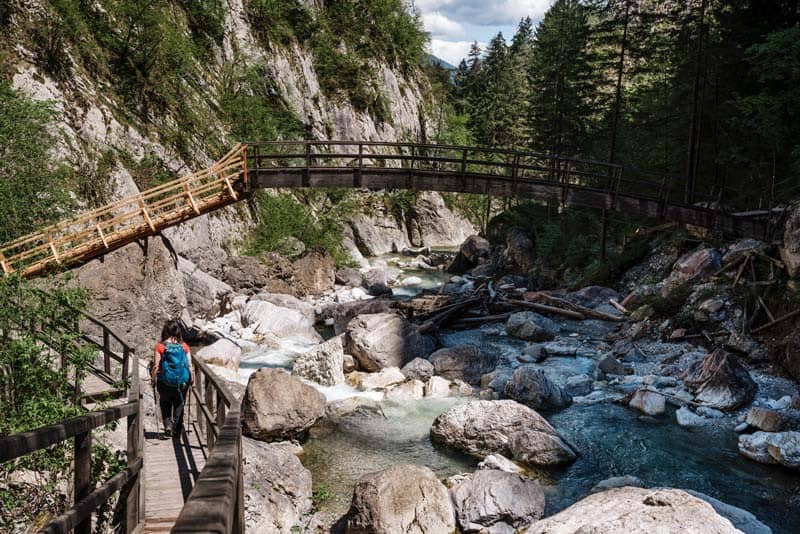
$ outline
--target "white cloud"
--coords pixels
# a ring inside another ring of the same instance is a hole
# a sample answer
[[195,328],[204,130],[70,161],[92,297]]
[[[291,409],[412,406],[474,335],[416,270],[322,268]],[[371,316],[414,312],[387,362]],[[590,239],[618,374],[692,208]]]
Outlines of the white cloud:
[[416,0],[416,6],[424,14],[439,12],[451,20],[461,23],[467,23],[477,25],[516,25],[520,19],[526,16],[536,19],[542,17],[551,4],[553,0],[501,0],[497,1],[477,0]]
[[[435,56],[446,61],[457,67],[461,60],[466,57],[472,43],[471,41],[452,41],[437,39],[431,39],[430,43],[431,53]],[[485,47],[485,43],[479,43],[482,49]]]
[[451,19],[437,11],[426,13],[422,15],[423,24],[426,30],[431,33],[434,38],[464,39],[467,36],[463,25]]

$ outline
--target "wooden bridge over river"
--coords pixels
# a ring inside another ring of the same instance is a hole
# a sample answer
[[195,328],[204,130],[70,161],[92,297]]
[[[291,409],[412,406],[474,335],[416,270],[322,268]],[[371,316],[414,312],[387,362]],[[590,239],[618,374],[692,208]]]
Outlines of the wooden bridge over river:
[[590,207],[717,230],[729,234],[769,240],[777,211],[756,206],[732,213],[721,208],[726,197],[720,192],[704,194],[665,179],[655,182],[625,176],[623,167],[619,165],[510,150],[420,144],[329,141],[288,141],[239,144],[211,167],[88,212],[0,246],[0,266],[5,274],[17,272],[29,278],[47,271],[78,265],[139,239],[156,234],[169,227],[238,202],[259,188],[323,188],[405,189],[468,193],[546,201],[566,207]]
[[[769,208],[733,213],[721,210],[722,195],[687,194],[687,189],[679,184],[629,179],[618,165],[507,150],[397,143],[291,141],[240,144],[209,168],[80,215],[0,246],[0,266],[6,275],[16,273],[29,277],[78,265],[164,229],[240,201],[259,188],[342,187],[373,189],[410,189],[470,193],[553,202],[563,206],[600,208],[764,239],[770,237],[776,212]],[[99,320],[84,315],[79,325],[64,326],[81,330],[81,339],[95,349],[97,356],[89,389],[77,397],[93,403],[97,397],[115,399],[112,407],[95,410],[74,419],[29,432],[0,438],[0,462],[9,461],[67,440],[74,442],[74,506],[39,531],[48,533],[67,532],[90,533],[93,513],[118,491],[120,508],[124,511],[126,532],[187,532],[241,533],[244,529],[241,427],[238,400],[201,360],[193,359],[198,383],[192,388],[187,431],[175,440],[162,441],[144,428],[143,387],[138,380],[142,371],[135,350]],[[107,481],[91,480],[92,431],[124,418],[127,430],[127,467]],[[61,362],[70,356],[67,349],[52,347],[42,338],[42,348],[61,351]],[[25,331],[44,331],[34,325],[24,325]]]

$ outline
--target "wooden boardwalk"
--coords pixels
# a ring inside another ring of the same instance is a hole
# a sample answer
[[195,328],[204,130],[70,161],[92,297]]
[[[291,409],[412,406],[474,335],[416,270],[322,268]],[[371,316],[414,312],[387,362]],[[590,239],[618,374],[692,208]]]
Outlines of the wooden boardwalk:
[[144,462],[145,513],[145,520],[142,532],[147,533],[169,532],[181,511],[200,473],[205,465],[205,451],[199,443],[197,430],[193,424],[188,432],[184,431],[179,437],[164,439],[161,432],[149,432],[145,433]]

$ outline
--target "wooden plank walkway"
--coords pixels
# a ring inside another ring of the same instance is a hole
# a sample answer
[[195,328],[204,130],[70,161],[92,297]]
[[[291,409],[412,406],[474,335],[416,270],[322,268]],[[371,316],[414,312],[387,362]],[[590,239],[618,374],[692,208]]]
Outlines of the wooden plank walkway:
[[205,452],[200,445],[196,426],[192,425],[188,432],[184,431],[180,437],[164,439],[161,432],[147,432],[145,436],[144,459],[145,513],[144,533],[154,533],[169,532],[175,522],[199,475],[205,464]]

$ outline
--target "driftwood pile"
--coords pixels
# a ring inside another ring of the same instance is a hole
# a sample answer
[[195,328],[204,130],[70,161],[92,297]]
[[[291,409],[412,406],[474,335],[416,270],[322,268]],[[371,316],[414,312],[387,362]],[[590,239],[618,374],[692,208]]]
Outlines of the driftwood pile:
[[[544,292],[527,292],[510,285],[494,289],[491,282],[485,282],[467,294],[455,295],[424,295],[404,303],[401,307],[408,317],[418,323],[421,333],[431,332],[446,326],[451,329],[472,328],[489,323],[506,321],[513,313],[521,311],[534,311],[545,315],[565,317],[574,320],[598,319],[603,321],[622,322],[628,320],[623,316],[608,314],[571,302],[552,293]],[[617,303],[613,303],[621,311],[625,310]]]

